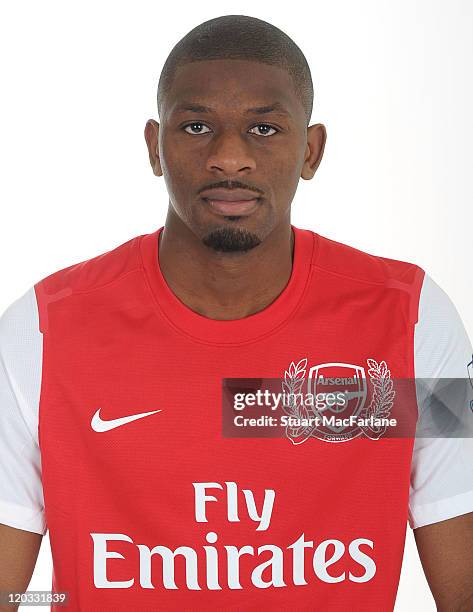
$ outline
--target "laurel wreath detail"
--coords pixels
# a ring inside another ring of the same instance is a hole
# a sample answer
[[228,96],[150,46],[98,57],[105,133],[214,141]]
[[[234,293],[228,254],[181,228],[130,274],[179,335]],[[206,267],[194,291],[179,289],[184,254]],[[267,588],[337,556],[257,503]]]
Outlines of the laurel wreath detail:
[[381,418],[387,418],[393,405],[395,394],[393,387],[393,382],[391,378],[391,373],[384,360],[379,363],[372,359],[367,359],[368,367],[368,372],[373,388],[373,394],[369,406],[362,412],[363,416]]
[[293,361],[287,370],[285,370],[284,377],[285,380],[282,383],[283,390],[289,397],[290,402],[283,402],[282,406],[284,411],[290,416],[301,418],[304,416],[301,411],[302,406],[297,403],[295,395],[301,392],[301,389],[304,381],[308,359],[303,357],[297,364]]

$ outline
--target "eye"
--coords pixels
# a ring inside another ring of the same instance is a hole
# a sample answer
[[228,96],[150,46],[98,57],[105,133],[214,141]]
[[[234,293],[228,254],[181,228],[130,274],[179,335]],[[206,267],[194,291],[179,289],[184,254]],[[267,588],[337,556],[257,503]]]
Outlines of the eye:
[[[184,130],[188,133],[193,135],[197,135],[205,133],[207,133],[210,131],[208,127],[204,124],[200,122],[193,122],[184,126]],[[203,131],[201,130],[205,129],[208,131]]]
[[[270,136],[279,131],[270,125],[266,124],[258,124],[259,125],[252,127],[250,131],[256,129],[261,130],[263,131],[258,134],[256,135],[266,136]],[[268,134],[268,130],[273,130],[273,132]]]

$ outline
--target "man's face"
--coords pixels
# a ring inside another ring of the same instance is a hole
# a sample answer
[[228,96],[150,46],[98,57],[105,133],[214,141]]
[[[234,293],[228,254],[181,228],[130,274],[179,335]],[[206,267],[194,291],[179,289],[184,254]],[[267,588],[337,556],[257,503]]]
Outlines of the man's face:
[[[243,60],[211,60],[191,63],[179,68],[161,110],[161,124],[148,122],[145,133],[155,174],[163,174],[170,200],[170,214],[174,214],[206,245],[219,251],[244,251],[258,245],[284,220],[289,218],[290,206],[308,158],[314,161],[317,155],[308,145],[308,132],[304,110],[295,92],[292,77],[279,67]],[[319,132],[313,143],[323,149],[324,140]],[[159,157],[155,156],[157,137]]]

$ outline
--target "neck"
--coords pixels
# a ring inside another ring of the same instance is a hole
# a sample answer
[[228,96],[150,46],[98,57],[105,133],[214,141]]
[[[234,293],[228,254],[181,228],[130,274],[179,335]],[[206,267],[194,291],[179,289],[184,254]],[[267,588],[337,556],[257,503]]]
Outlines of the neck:
[[241,319],[262,310],[275,300],[283,290],[289,281],[292,270],[294,239],[289,218],[278,226],[256,247],[245,252],[235,253],[223,253],[214,251],[202,243],[175,214],[168,213],[164,229],[160,234],[159,247],[160,268],[166,282],[175,295],[188,307],[198,313],[211,319],[224,320]]

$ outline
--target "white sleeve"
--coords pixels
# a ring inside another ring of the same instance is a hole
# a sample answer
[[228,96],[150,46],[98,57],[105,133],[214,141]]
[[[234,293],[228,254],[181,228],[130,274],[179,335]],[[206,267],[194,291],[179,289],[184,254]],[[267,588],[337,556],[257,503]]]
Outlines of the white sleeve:
[[39,330],[38,311],[35,291],[33,287],[9,306],[0,317],[0,523],[20,529],[44,535],[47,531],[44,509],[43,492],[41,478],[41,460],[38,439],[38,415],[42,368],[42,335]]
[[[416,325],[414,338],[416,389],[419,412],[418,429],[422,428],[424,432],[434,432],[434,436],[417,435],[414,444],[411,472],[408,517],[409,524],[412,529],[458,516],[473,511],[473,378],[469,378],[473,365],[472,345],[456,308],[445,292],[426,274],[424,279],[420,297],[418,321]],[[454,436],[442,435],[442,430],[451,432],[453,423]],[[455,386],[456,392],[450,392]]]

